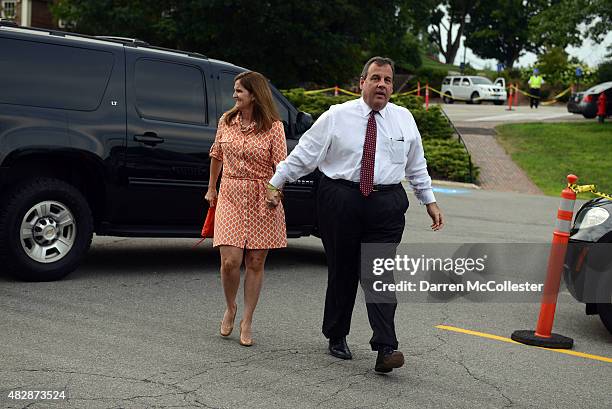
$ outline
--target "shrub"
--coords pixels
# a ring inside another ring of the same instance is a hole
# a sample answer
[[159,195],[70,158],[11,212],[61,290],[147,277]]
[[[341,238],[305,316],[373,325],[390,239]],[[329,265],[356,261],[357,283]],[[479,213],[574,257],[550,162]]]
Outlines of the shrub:
[[324,94],[305,94],[305,90],[301,88],[286,90],[282,90],[283,95],[296,107],[300,110],[311,114],[314,120],[315,120],[323,113],[328,110],[331,105],[339,104],[356,98],[355,97],[346,95],[332,96]]
[[450,139],[453,134],[453,130],[450,126],[447,120],[443,115],[439,106],[430,106],[428,111],[422,108],[415,110],[411,109],[411,112],[418,126],[420,132],[423,139]]
[[445,179],[462,182],[473,182],[477,179],[478,173],[478,168],[474,166],[472,170],[473,176],[473,180],[470,174],[470,158],[463,146],[457,139],[423,139],[423,143],[428,165],[429,172],[432,178]]
[[404,107],[410,110],[410,111],[422,109],[423,105],[423,97],[419,97],[415,95],[405,95],[401,96],[394,96],[391,98],[391,102]]

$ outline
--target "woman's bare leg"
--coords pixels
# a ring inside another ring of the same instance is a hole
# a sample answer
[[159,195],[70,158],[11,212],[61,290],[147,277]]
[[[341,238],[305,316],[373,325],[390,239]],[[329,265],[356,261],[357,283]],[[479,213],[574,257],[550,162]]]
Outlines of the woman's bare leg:
[[262,250],[246,250],[245,262],[246,272],[244,282],[244,313],[242,321],[242,331],[244,335],[244,339],[251,339],[251,328],[254,311],[258,302],[259,297],[263,282],[265,261],[269,250],[266,249]]
[[240,267],[242,263],[244,250],[233,246],[220,246],[221,264],[221,279],[226,301],[226,310],[224,314],[221,326],[221,333],[226,334],[232,330],[237,308],[236,301],[237,292],[240,284]]

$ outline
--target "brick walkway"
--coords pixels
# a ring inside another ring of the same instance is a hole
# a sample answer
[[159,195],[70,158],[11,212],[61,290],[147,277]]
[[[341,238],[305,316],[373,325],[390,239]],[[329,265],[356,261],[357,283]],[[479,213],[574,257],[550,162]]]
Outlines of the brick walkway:
[[502,191],[508,191],[532,194],[544,194],[527,176],[524,171],[515,164],[510,157],[495,139],[495,133],[493,125],[479,124],[476,128],[472,122],[468,125],[459,123],[456,125],[463,138],[472,158],[473,163],[480,168],[480,174],[479,178],[480,186],[484,189]]

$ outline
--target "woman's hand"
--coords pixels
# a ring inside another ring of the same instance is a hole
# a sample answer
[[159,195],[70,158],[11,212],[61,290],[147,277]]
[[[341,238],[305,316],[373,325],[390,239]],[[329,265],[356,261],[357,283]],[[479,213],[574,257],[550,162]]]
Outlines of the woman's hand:
[[278,206],[281,201],[282,197],[280,192],[281,191],[277,190],[266,189],[266,197],[265,201],[268,208],[272,209]]
[[213,187],[208,189],[206,194],[205,195],[204,199],[208,202],[210,207],[215,207],[217,202],[218,194],[216,188]]

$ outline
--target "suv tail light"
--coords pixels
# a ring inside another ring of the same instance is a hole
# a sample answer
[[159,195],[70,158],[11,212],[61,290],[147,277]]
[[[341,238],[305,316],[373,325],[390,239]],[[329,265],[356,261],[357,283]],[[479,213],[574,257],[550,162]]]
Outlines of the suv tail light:
[[585,95],[583,99],[583,102],[589,103],[592,102],[592,95]]

